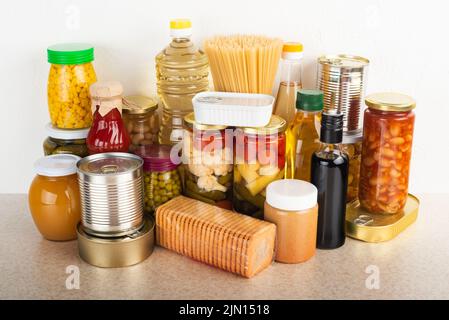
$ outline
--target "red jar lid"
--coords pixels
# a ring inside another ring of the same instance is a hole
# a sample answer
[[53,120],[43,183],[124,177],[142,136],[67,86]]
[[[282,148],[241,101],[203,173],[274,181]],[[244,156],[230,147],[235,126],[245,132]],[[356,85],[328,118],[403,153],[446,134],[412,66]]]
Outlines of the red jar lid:
[[146,171],[159,172],[168,171],[176,169],[178,165],[172,162],[170,156],[172,146],[166,145],[148,145],[139,147],[135,152],[135,154],[141,157],[144,161],[143,169]]

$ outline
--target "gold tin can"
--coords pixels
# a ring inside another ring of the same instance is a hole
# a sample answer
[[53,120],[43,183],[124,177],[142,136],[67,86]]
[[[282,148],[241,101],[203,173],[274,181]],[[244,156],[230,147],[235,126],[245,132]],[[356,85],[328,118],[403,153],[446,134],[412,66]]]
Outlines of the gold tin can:
[[409,194],[406,204],[402,212],[392,215],[387,215],[373,214],[363,209],[360,205],[359,201],[355,200],[347,205],[346,210],[346,235],[352,238],[367,242],[375,243],[387,241],[394,238],[412,224],[416,221],[419,208],[419,199],[413,195]]
[[77,229],[79,253],[81,258],[88,263],[97,267],[110,268],[126,267],[140,263],[152,254],[154,246],[154,229],[155,223],[153,217],[145,217],[143,226],[132,234],[114,238],[103,238],[90,235],[84,231],[83,227],[80,223]]

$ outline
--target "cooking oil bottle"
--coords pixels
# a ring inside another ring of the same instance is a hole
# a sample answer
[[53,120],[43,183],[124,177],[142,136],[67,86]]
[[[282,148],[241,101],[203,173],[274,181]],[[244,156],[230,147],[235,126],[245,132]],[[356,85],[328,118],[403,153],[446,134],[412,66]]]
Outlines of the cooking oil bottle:
[[158,94],[162,104],[162,125],[159,135],[159,142],[162,144],[174,144],[182,139],[182,121],[184,116],[193,111],[192,99],[195,94],[205,91],[209,89],[208,75],[209,71],[208,59],[204,52],[195,47],[193,43],[190,39],[191,35],[191,24],[190,20],[184,19],[175,19],[170,22],[170,34],[172,38],[172,42],[156,56],[156,70]]
[[300,89],[297,94],[296,105],[297,111],[294,119],[290,124],[286,134],[287,144],[286,150],[290,151],[286,155],[286,178],[297,179],[310,182],[311,159],[313,154],[319,147],[320,143],[319,136],[320,130],[321,114],[323,107],[323,92],[316,90],[310,90]]

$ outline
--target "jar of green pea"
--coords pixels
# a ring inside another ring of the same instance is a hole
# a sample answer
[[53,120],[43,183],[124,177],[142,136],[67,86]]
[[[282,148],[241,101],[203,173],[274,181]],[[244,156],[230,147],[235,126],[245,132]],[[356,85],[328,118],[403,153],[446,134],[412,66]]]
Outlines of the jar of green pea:
[[144,172],[145,201],[145,211],[148,213],[153,214],[156,208],[160,205],[181,194],[181,182],[180,175],[178,171],[178,165],[172,162],[170,155],[171,146],[165,145],[148,145],[139,148],[134,152],[144,160],[143,170]]

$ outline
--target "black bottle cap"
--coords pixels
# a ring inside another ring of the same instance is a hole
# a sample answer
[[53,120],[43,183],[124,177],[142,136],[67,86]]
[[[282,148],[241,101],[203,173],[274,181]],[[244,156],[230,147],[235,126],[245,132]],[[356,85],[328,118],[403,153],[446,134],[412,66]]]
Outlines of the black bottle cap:
[[343,113],[322,113],[320,140],[325,143],[334,144],[338,144],[342,142],[343,134]]

